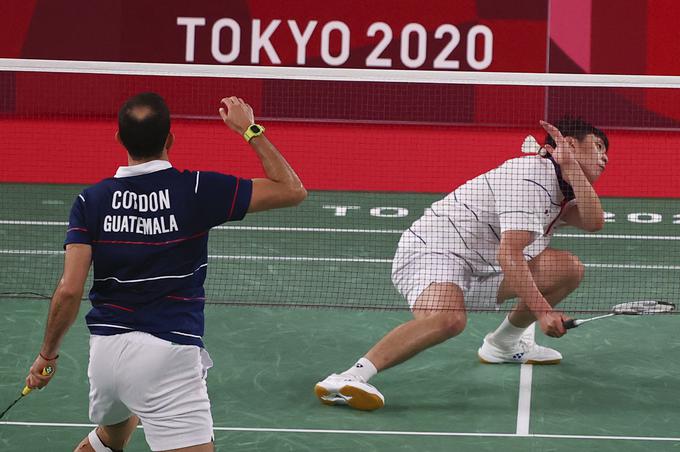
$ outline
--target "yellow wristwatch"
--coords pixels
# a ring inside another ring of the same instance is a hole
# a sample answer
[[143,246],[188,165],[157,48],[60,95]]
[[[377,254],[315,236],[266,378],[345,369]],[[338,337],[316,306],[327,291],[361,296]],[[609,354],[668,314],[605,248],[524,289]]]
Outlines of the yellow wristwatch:
[[243,135],[244,139],[248,142],[253,138],[262,135],[266,129],[262,126],[257,124],[251,124],[246,130]]

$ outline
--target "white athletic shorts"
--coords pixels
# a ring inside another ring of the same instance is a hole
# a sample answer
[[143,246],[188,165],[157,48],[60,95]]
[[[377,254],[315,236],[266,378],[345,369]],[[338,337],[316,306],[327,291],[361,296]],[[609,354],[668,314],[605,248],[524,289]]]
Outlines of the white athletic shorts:
[[498,310],[500,306],[497,302],[497,294],[504,275],[500,272],[474,274],[463,260],[452,255],[442,253],[418,252],[398,247],[392,264],[392,282],[401,295],[406,299],[411,309],[423,291],[433,283],[454,283],[462,290],[466,308],[476,310]]
[[112,425],[122,422],[134,414],[140,418],[148,446],[155,451],[187,447],[211,442],[213,438],[213,424],[205,379],[212,362],[207,352],[198,346],[178,345],[143,332],[131,332],[110,336],[91,335],[90,340],[90,356],[88,375],[90,383],[89,406],[89,416],[91,421],[100,425]]

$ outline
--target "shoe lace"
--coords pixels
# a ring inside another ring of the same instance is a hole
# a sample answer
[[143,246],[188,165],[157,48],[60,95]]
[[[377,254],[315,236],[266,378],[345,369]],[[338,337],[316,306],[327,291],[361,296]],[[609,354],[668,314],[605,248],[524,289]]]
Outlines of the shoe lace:
[[359,376],[351,374],[345,373],[341,373],[343,374],[335,374],[339,377],[346,381],[355,381],[363,383],[365,383],[364,379]]
[[519,340],[519,347],[522,352],[527,352],[534,348],[536,346],[536,342],[532,339],[525,336],[521,336]]

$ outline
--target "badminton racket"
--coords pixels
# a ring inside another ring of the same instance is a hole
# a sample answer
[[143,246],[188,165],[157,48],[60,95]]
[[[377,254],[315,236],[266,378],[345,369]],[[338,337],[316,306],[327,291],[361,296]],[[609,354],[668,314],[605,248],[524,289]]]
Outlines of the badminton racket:
[[674,311],[676,307],[675,304],[669,302],[650,300],[641,300],[639,301],[634,301],[618,304],[612,307],[611,312],[607,314],[584,319],[571,319],[564,322],[563,324],[566,329],[571,329],[577,327],[581,324],[618,315],[644,315],[664,313],[669,313]]
[[[26,396],[32,392],[32,388],[25,386],[21,392],[20,396],[9,405],[0,415],[0,419],[21,399]],[[41,372],[43,376],[50,376],[53,372],[53,367],[47,366]]]

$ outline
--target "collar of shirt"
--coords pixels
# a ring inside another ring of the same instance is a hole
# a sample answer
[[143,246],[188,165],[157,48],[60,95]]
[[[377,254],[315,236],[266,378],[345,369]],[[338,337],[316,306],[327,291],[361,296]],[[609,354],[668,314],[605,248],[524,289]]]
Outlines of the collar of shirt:
[[560,189],[565,199],[565,203],[575,199],[575,195],[572,186],[567,182],[563,179],[561,169],[559,164],[555,160],[550,153],[546,153],[544,157],[551,161],[554,166]]
[[117,178],[122,178],[136,176],[164,170],[172,167],[171,162],[164,160],[153,160],[151,161],[140,164],[128,166],[123,166],[119,167],[114,177]]

